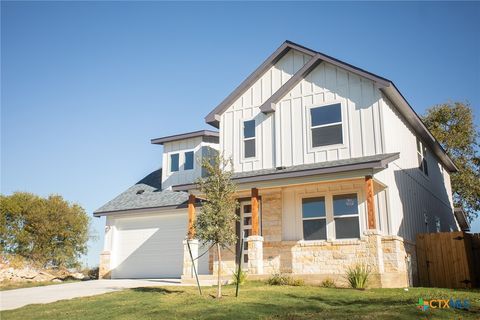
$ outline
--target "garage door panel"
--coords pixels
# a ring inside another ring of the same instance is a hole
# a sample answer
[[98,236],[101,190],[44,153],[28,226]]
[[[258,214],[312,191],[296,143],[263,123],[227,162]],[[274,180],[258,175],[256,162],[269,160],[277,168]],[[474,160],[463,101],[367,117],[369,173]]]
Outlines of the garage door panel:
[[115,224],[116,228],[115,242],[113,251],[114,255],[114,268],[112,274],[113,278],[150,278],[173,277],[180,277],[182,272],[183,264],[183,239],[185,238],[187,226],[187,216],[185,212],[169,215],[158,215],[150,217],[138,218],[118,219]]

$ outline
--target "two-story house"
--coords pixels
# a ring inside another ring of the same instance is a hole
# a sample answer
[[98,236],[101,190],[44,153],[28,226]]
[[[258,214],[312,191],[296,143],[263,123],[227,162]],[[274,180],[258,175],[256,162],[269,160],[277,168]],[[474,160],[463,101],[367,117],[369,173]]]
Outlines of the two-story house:
[[[155,139],[151,143],[163,145],[162,169],[154,172],[96,211],[94,216],[106,216],[105,242],[100,264],[101,276],[116,278],[138,278],[181,277],[186,281],[192,277],[192,265],[186,246],[187,242],[196,257],[209,248],[201,247],[194,238],[193,222],[196,214],[201,214],[201,196],[196,189],[195,180],[203,174],[197,160],[213,151],[231,157],[240,206],[236,228],[238,237],[245,240],[244,247],[236,246],[224,252],[222,269],[227,277],[235,270],[235,253],[243,252],[241,262],[251,278],[261,278],[277,272],[283,272],[312,281],[321,281],[328,277],[341,282],[347,267],[357,263],[368,264],[372,269],[372,286],[395,287],[413,285],[416,280],[415,238],[417,233],[459,230],[454,216],[449,173],[457,171],[454,164],[399,91],[391,81],[311,49],[286,41],[221,103],[205,117],[205,121],[219,131],[206,130]],[[212,250],[195,261],[200,275],[213,275],[218,265],[215,252]]]

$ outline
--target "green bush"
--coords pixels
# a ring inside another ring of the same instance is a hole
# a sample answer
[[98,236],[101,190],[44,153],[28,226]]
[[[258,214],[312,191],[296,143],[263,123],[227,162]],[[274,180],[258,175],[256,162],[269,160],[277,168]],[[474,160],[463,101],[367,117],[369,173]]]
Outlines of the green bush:
[[351,288],[361,289],[365,288],[368,281],[369,276],[371,272],[371,268],[366,264],[360,263],[355,265],[348,268],[346,272],[346,279],[348,282]]
[[301,279],[295,279],[288,275],[280,273],[275,273],[268,279],[267,280],[267,284],[271,285],[284,286],[288,285],[291,286],[303,286],[305,282]]
[[321,284],[322,287],[327,288],[335,288],[336,286],[335,281],[333,279],[329,278],[328,278],[324,280],[323,280]]
[[238,284],[241,285],[243,285],[245,282],[247,278],[247,273],[244,271],[240,271],[240,273],[238,273],[238,269],[237,271],[236,269],[232,276],[232,283],[236,285],[238,280]]

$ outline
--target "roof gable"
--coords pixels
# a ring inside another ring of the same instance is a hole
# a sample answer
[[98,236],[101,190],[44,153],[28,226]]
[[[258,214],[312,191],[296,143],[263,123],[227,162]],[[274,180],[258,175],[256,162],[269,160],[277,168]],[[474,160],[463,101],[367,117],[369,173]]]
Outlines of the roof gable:
[[260,110],[264,113],[268,113],[275,112],[275,105],[305,77],[321,63],[326,62],[371,80],[394,105],[414,130],[425,142],[450,172],[456,172],[457,168],[453,162],[442,147],[426,127],[423,122],[397,88],[392,81],[319,52],[310,49],[294,43],[290,41],[286,41],[270,56],[221,103],[213,110],[209,113],[205,119],[207,123],[218,128],[219,126],[220,115],[228,109],[233,102],[237,99],[276,62],[280,60],[289,50],[296,50],[311,56],[310,60],[301,68],[260,106]]
[[219,128],[220,115],[224,112],[254,84],[259,79],[272,67],[278,62],[292,49],[296,50],[310,57],[315,53],[303,47],[298,47],[287,41],[286,41],[273,53],[251,74],[228,96],[214,109],[205,117],[205,121],[209,124],[217,128]]

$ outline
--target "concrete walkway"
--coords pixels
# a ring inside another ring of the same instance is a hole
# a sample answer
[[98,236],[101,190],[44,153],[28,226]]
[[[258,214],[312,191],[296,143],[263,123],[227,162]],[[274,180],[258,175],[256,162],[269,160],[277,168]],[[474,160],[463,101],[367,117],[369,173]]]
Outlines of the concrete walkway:
[[179,279],[158,279],[126,280],[120,279],[118,280],[97,280],[77,282],[36,287],[17,289],[12,290],[0,291],[0,310],[9,310],[19,308],[29,304],[41,304],[55,302],[55,301],[102,294],[122,290],[129,288],[160,286],[178,286],[182,285]]

